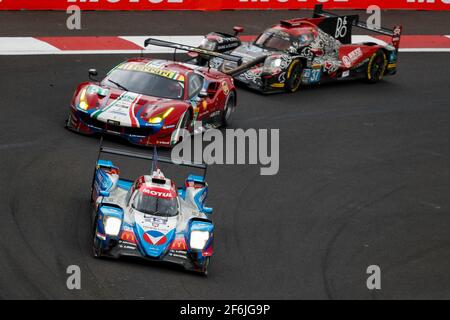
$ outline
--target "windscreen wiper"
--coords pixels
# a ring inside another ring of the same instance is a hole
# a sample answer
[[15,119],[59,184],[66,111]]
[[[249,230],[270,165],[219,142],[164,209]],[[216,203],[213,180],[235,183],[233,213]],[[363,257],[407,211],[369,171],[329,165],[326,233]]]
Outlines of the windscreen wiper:
[[129,91],[128,89],[119,83],[114,81],[110,79],[108,79],[106,80],[112,83],[121,89],[125,91]]

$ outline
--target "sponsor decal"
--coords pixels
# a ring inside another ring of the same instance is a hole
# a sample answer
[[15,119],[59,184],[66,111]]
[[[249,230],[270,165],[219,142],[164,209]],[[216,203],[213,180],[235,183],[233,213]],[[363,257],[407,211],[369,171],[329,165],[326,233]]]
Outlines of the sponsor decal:
[[113,120],[109,119],[107,121],[108,125],[109,124],[117,126],[120,126],[120,122],[118,121]]
[[124,230],[121,235],[121,237],[120,239],[125,242],[128,242],[128,244],[136,244],[136,238],[133,232],[131,231]]
[[389,69],[393,69],[397,68],[397,64],[395,63],[391,63],[393,64],[388,64],[387,68]]
[[129,101],[131,98],[131,102],[134,98],[133,96],[133,98],[128,95],[131,93],[123,92],[118,98],[109,104],[109,105],[102,109],[100,109],[94,112],[91,116],[92,117],[95,119],[97,119],[99,115],[117,105],[119,109],[123,103],[121,100],[124,99],[124,101]]
[[98,94],[99,96],[103,96],[103,97],[108,95],[109,91],[109,89],[98,87],[100,86],[94,86],[90,85],[86,90],[86,94]]
[[177,238],[179,239],[175,239],[171,245],[170,250],[181,251],[187,251],[187,246],[185,240],[182,238]]
[[182,259],[187,259],[187,258],[185,251],[183,255],[183,253],[179,253],[171,251],[169,252],[169,256]]
[[176,195],[173,191],[169,190],[160,189],[150,188],[145,186],[143,187],[142,187],[140,191],[147,195],[154,197],[161,198],[174,198],[177,196]]
[[159,231],[155,230],[152,230],[145,233],[144,233],[143,237],[144,241],[151,245],[158,245],[156,246],[164,245],[168,240],[165,234],[164,234]]
[[345,70],[342,74],[341,78],[345,78],[349,77],[350,73],[350,72],[348,69],[346,72]]
[[165,141],[157,140],[156,143],[162,145],[170,145],[170,141]]
[[219,116],[221,112],[220,111],[216,111],[212,113],[211,112],[210,117],[212,117]]
[[222,81],[222,88],[226,96],[227,95],[228,95],[230,91],[229,88],[228,84],[225,80],[223,83]]
[[131,245],[127,245],[120,243],[119,244],[119,248],[129,250],[136,250],[136,247],[130,246]]
[[302,78],[303,83],[310,84],[316,83],[320,82],[322,73],[322,70],[320,66],[319,68],[307,69],[305,69],[303,73]]
[[148,64],[145,65],[137,63],[124,63],[118,67],[118,69],[132,71],[144,72],[153,74],[174,80],[181,82],[185,82],[185,77],[177,72],[156,67],[152,66]]
[[362,52],[361,48],[356,48],[356,49],[350,52],[349,54],[342,57],[342,61],[345,67],[350,68],[357,60],[363,56],[363,52]]
[[339,17],[337,18],[337,22],[335,36],[336,39],[343,38],[347,35],[348,30],[347,23],[347,17],[345,16],[343,17]]
[[397,41],[400,40],[400,36],[402,31],[402,28],[398,26],[396,26],[393,32],[394,34],[394,36],[393,41]]

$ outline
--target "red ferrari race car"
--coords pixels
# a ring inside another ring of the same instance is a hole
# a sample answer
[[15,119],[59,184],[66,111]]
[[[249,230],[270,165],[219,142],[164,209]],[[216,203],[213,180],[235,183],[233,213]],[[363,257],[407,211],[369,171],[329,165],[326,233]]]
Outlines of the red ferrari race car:
[[[217,32],[208,34],[203,41],[199,48],[242,57],[242,64],[200,54],[196,59],[197,65],[209,65],[227,74],[233,75],[234,79],[249,87],[265,93],[274,92],[296,92],[302,85],[317,84],[331,81],[353,79],[364,79],[372,83],[379,81],[385,76],[395,74],[397,70],[397,59],[402,27],[397,25],[392,31],[384,28],[376,29],[371,29],[364,23],[359,21],[358,15],[339,16],[322,10],[322,4],[315,7],[313,18],[301,18],[282,21],[266,30],[253,42],[240,42],[238,35],[244,29],[236,26],[234,35]],[[373,42],[357,43],[352,43],[352,27],[362,28],[387,36],[391,39],[391,44],[382,45]]]
[[[194,121],[202,121],[202,128],[196,128],[199,132],[209,127],[229,126],[237,100],[236,92],[232,77],[216,70],[180,62],[143,58],[131,58],[112,69],[103,80],[98,82],[93,79],[98,73],[95,69],[90,70],[89,75],[92,81],[81,83],[76,90],[71,102],[69,116],[66,123],[67,128],[85,134],[109,134],[123,137],[133,144],[148,146],[152,145],[170,147],[182,140],[180,129],[187,129],[190,133],[194,130],[193,125]],[[239,63],[242,58],[154,39],[146,39],[145,46],[154,45],[200,53]]]

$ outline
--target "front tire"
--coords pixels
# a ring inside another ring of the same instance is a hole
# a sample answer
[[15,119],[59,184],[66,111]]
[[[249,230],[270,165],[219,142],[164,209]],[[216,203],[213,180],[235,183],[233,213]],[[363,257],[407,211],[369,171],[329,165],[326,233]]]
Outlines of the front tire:
[[303,68],[300,60],[294,60],[290,65],[288,69],[286,78],[285,87],[286,92],[291,93],[297,92],[300,88]]
[[101,258],[102,256],[102,250],[100,245],[100,241],[97,237],[96,235],[97,233],[97,229],[96,225],[93,229],[93,244],[92,251],[94,258]]
[[369,61],[366,74],[366,81],[369,83],[376,83],[382,80],[386,70],[387,64],[387,58],[385,52],[382,50],[378,50],[377,52],[373,54],[369,60]]
[[191,132],[192,128],[192,115],[190,111],[189,110],[186,112],[186,116],[185,116],[181,125],[181,129],[184,129],[188,131],[189,132]]
[[232,90],[227,97],[227,99],[225,103],[224,109],[222,113],[222,125],[223,127],[227,127],[231,125],[232,121],[232,116],[235,110],[236,106],[236,99],[235,94]]
[[208,272],[210,261],[210,257],[206,257],[205,260],[202,271],[201,272],[202,275],[206,277],[208,276]]

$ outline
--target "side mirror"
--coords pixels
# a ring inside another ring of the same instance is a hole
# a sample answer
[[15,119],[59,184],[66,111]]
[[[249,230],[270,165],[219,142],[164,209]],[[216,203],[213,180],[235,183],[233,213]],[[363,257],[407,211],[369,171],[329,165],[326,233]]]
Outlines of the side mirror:
[[111,194],[107,191],[101,190],[100,192],[100,196],[105,197],[109,197],[110,195]]
[[202,209],[203,213],[204,213],[209,215],[213,213],[213,208],[207,207],[203,207],[203,211]]
[[235,33],[234,35],[236,36],[240,33],[244,32],[244,28],[240,26],[235,26],[233,29]]
[[89,75],[89,79],[95,81],[96,81],[95,77],[98,76],[98,73],[96,69],[89,69],[88,73]]
[[198,93],[198,97],[201,98],[207,98],[208,96],[208,95],[207,91],[203,90],[202,90]]

